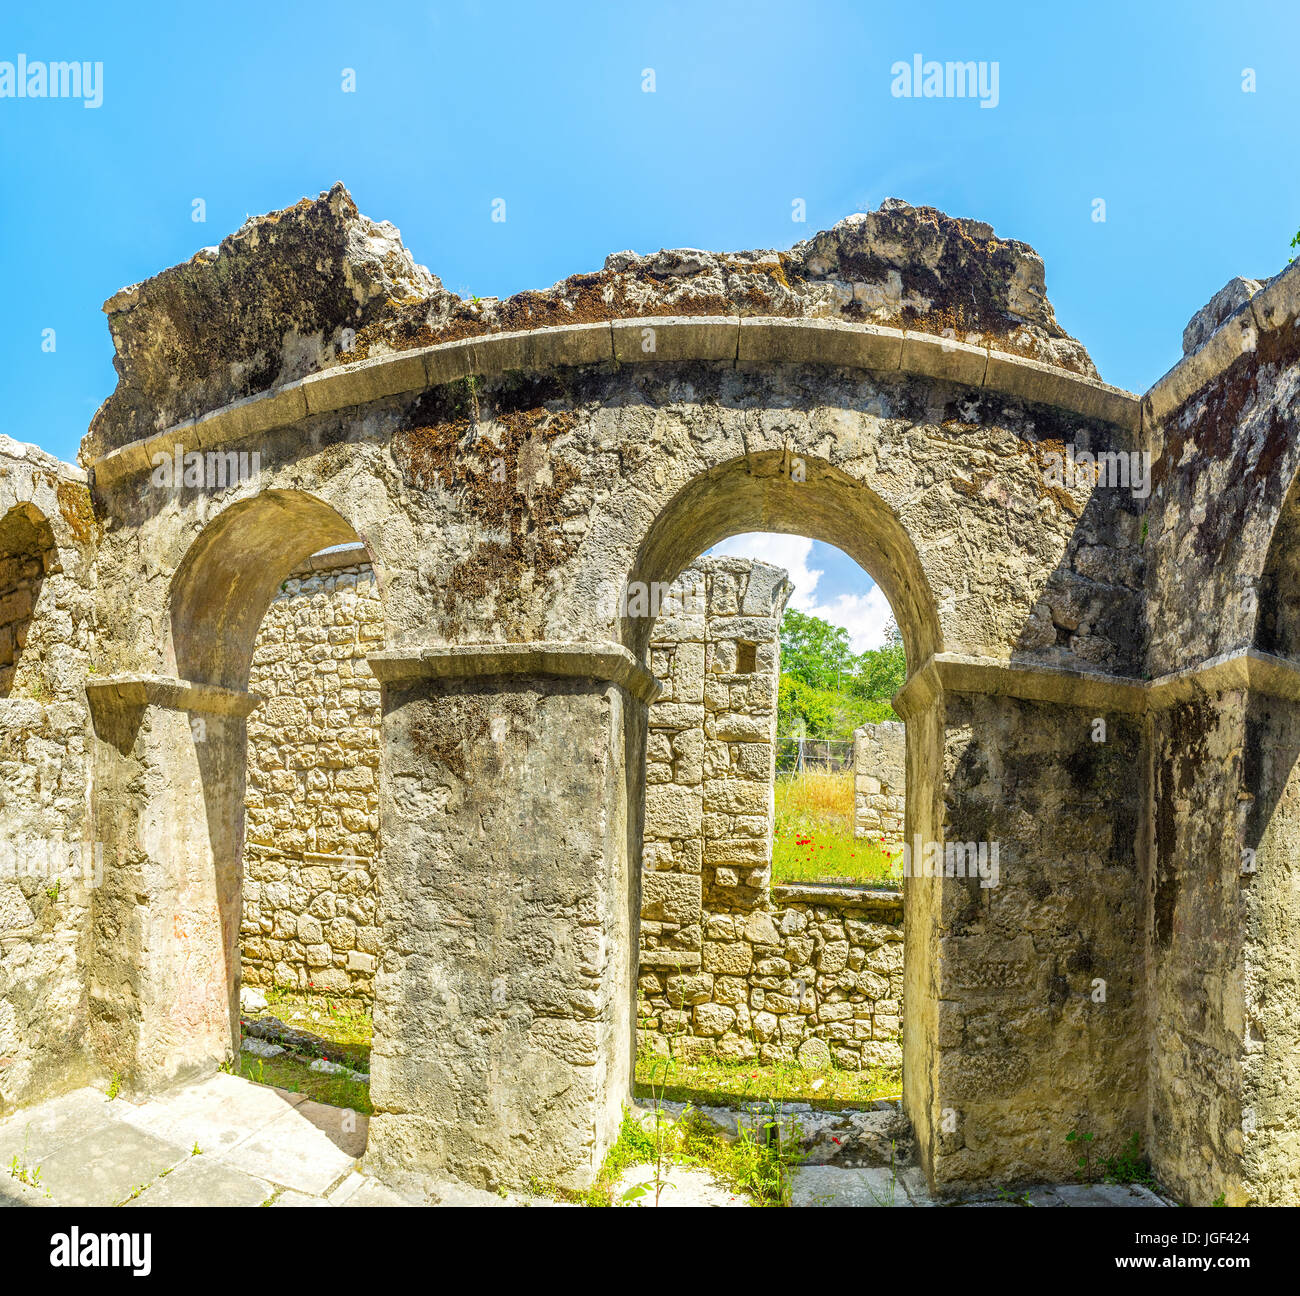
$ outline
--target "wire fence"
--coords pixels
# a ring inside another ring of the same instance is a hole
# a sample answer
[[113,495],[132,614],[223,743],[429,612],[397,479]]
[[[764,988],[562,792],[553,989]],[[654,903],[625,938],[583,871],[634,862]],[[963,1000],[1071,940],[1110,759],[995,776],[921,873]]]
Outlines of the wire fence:
[[807,769],[814,769],[825,772],[835,772],[852,769],[854,761],[854,742],[850,740],[811,739],[797,736],[776,739],[776,761],[775,766],[777,774],[794,774]]

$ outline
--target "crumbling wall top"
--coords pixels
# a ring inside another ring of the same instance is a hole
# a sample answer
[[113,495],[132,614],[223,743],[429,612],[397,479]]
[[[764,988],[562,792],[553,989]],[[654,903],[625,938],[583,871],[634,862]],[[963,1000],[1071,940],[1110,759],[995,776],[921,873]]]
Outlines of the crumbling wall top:
[[573,275],[543,292],[525,291],[506,299],[460,299],[411,258],[394,226],[366,219],[340,183],[324,194],[250,221],[216,247],[118,293],[105,304],[116,349],[117,388],[98,412],[80,452],[83,462],[239,399],[345,363],[493,333],[659,315],[782,317],[830,320],[910,329],[1023,356],[1094,379],[1097,373],[1083,346],[1060,329],[1045,292],[1042,260],[1027,244],[997,238],[989,225],[890,199],[877,212],[855,214],[787,251],[716,253],[691,249],[615,253],[594,273]]

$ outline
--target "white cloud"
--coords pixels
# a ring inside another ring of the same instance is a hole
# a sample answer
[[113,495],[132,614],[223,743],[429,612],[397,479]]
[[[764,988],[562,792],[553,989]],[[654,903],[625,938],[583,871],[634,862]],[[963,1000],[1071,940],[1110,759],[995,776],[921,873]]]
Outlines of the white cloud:
[[807,611],[817,584],[823,574],[821,570],[810,570],[807,565],[814,541],[804,537],[774,533],[744,533],[722,541],[710,551],[713,555],[745,557],[785,568],[796,589],[789,605],[800,611]]
[[864,572],[862,581],[871,587],[864,593],[842,593],[826,602],[820,602],[815,591],[824,571],[808,567],[814,541],[805,537],[774,533],[746,533],[724,540],[711,550],[713,555],[746,557],[785,568],[796,589],[788,606],[849,630],[850,649],[856,653],[881,646],[885,640],[885,629],[893,614],[887,598]]

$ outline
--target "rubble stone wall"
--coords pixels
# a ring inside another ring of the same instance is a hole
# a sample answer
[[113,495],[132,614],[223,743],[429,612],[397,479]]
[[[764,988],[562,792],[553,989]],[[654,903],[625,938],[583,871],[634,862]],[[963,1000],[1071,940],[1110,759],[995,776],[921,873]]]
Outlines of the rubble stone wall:
[[906,729],[900,721],[864,725],[854,732],[854,772],[855,794],[854,835],[892,846],[903,844],[905,831],[906,768]]
[[92,644],[93,573],[90,560],[96,534],[83,475],[36,448],[0,436],[0,1113],[99,1077],[98,1067],[84,1046],[90,1028],[91,992],[88,965],[96,888],[111,863],[97,847],[88,798],[90,717],[83,688]]
[[243,978],[251,986],[279,985],[370,999],[379,951],[378,900],[374,862],[378,847],[379,686],[364,657],[383,637],[382,607],[372,566],[354,549],[317,555],[285,581],[268,609],[254,651],[249,689],[267,699],[249,719],[242,927]]

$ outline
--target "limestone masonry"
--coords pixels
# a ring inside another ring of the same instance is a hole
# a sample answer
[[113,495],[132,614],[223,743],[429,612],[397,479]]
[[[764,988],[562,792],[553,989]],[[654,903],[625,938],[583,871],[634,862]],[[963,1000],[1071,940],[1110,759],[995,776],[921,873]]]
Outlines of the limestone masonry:
[[383,638],[383,613],[373,571],[363,551],[345,549],[315,556],[308,567],[292,573],[272,600],[254,649],[249,688],[266,700],[249,719],[242,925],[243,977],[250,985],[277,985],[369,999],[380,950],[375,873],[379,826],[378,797],[380,690],[365,657]]
[[[217,1070],[238,1046],[239,967],[374,996],[369,1169],[450,1175],[482,1188],[591,1183],[628,1100],[638,1019],[694,1048],[791,1050],[869,1067],[903,1055],[903,1102],[916,1161],[934,1194],[1073,1176],[1072,1129],[1112,1156],[1136,1133],[1162,1185],[1191,1204],[1300,1203],[1300,887],[1300,435],[1300,269],[1229,283],[1189,325],[1180,362],[1141,397],[1108,386],[1053,314],[1039,256],[981,223],[890,200],[786,251],[615,253],[598,269],[504,301],[460,300],[339,187],[265,217],[105,303],[119,381],[92,421],[75,467],[4,437],[0,450],[0,1113],[115,1076],[135,1094]],[[998,885],[958,873],[908,877],[900,902],[768,889],[773,638],[782,582],[695,560],[727,535],[786,530],[840,546],[889,598],[908,658],[902,776],[864,772],[862,814],[904,813],[907,842],[998,847]],[[648,613],[638,597],[688,574],[706,593],[704,620]],[[346,568],[304,568],[321,551],[360,545]],[[193,454],[179,483],[153,470]],[[1144,490],[1116,470],[1148,463]],[[355,619],[325,621],[347,596]]]
[[888,847],[900,846],[904,842],[906,779],[906,741],[904,725],[898,722],[883,722],[861,726],[854,734],[855,836],[881,842]]

